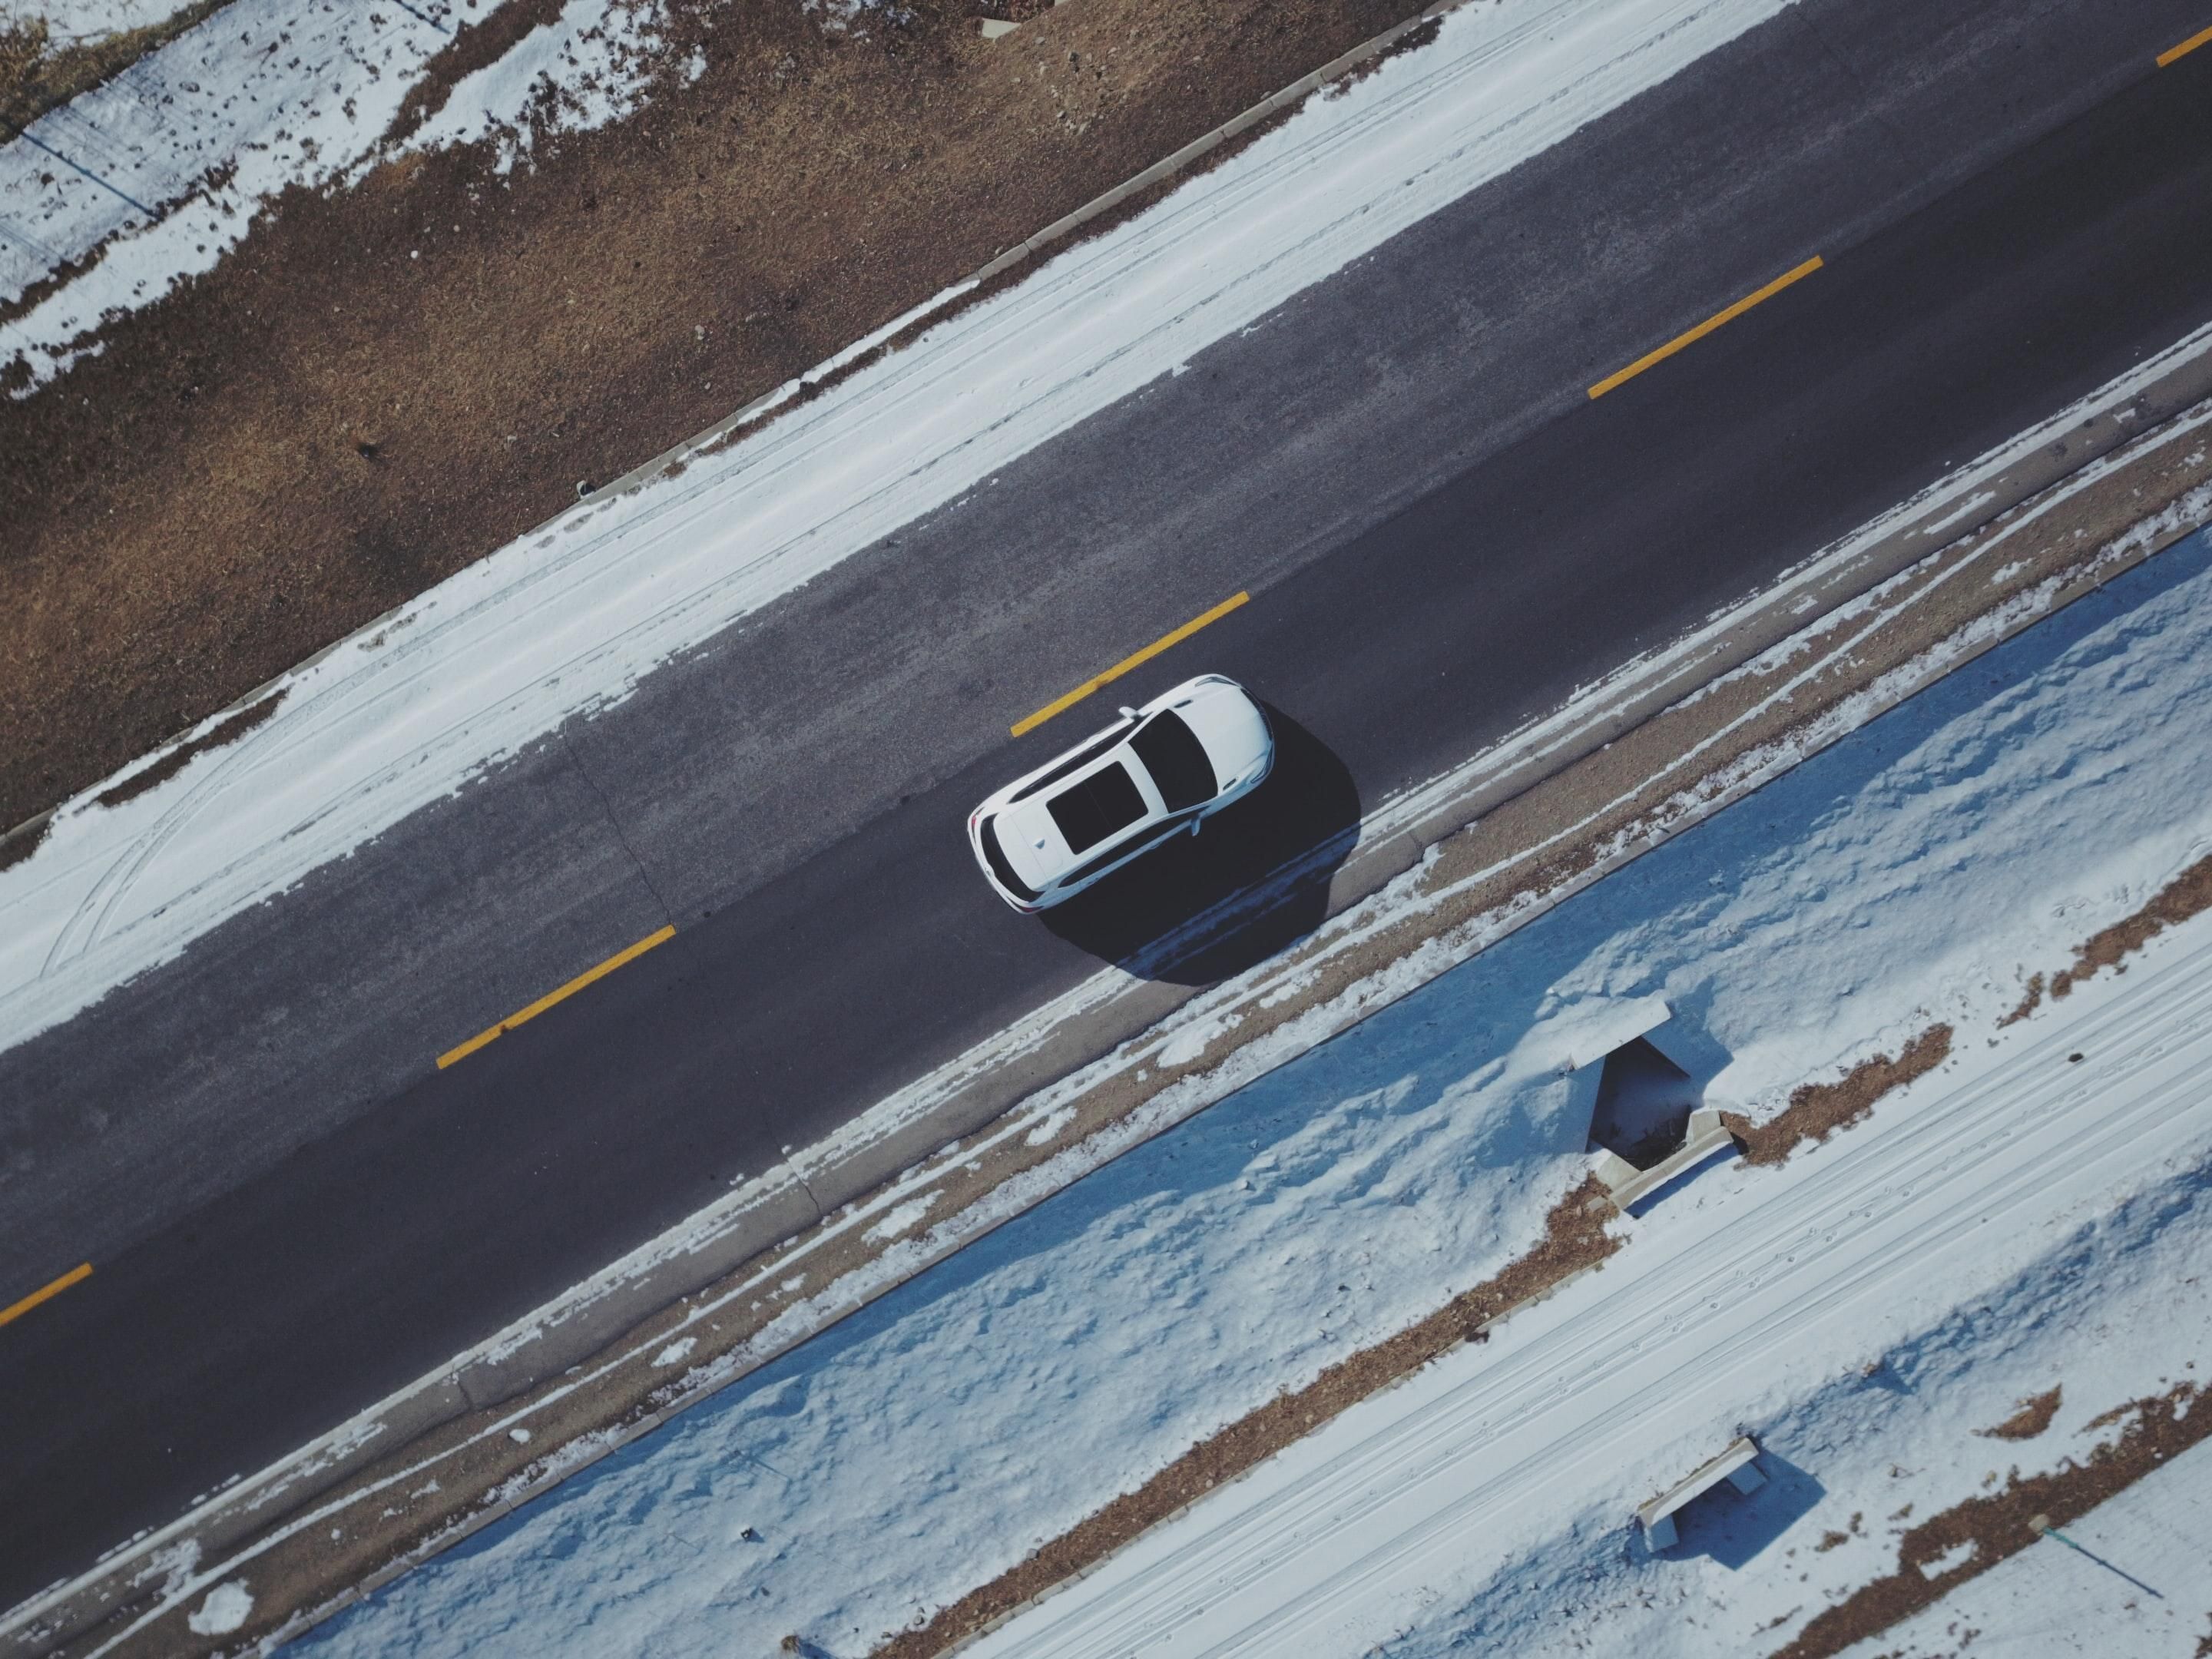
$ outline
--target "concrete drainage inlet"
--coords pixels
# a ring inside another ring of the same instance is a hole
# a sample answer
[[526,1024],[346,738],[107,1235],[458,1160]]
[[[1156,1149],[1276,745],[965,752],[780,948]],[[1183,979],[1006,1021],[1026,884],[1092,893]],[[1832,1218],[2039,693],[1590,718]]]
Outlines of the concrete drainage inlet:
[[1591,1117],[1587,1146],[1596,1174],[1621,1212],[1688,1173],[1733,1142],[1717,1107],[1705,1103],[1705,1084],[1727,1064],[1728,1055],[1656,997],[1621,1006],[1619,1017],[1604,1027],[1601,1052],[1576,1054],[1572,1062],[1577,1076],[1590,1091]]
[[1646,1038],[1639,1036],[1610,1052],[1604,1059],[1589,1133],[1589,1152],[1609,1151],[1639,1171],[1649,1170],[1680,1149],[1685,1140],[1691,1113],[1703,1103],[1703,1088]]

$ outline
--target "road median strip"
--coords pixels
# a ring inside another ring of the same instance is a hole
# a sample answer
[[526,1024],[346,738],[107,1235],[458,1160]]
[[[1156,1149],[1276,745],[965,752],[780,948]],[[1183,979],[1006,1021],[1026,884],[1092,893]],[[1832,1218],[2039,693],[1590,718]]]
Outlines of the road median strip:
[[1817,254],[1619,371],[1589,387],[1586,396],[1593,401],[1686,348],[1824,266],[1824,259]]
[[615,954],[515,1013],[441,1054],[435,1062],[441,1071],[586,988],[672,938],[677,930],[670,924]]
[[90,1275],[93,1271],[91,1263],[82,1263],[25,1297],[0,1310],[0,1327],[10,1323]]

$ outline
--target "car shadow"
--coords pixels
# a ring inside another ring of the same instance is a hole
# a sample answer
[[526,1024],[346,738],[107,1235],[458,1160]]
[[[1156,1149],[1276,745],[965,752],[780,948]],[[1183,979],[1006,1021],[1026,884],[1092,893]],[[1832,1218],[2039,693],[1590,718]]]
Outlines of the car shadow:
[[1046,927],[1064,939],[1140,977],[1191,985],[1210,984],[1252,967],[1312,931],[1326,916],[1329,881],[1357,842],[1362,809],[1356,785],[1345,764],[1310,731],[1271,705],[1266,705],[1276,745],[1275,767],[1258,790],[1208,819],[1198,836],[1179,836],[1073,898],[1042,914]]

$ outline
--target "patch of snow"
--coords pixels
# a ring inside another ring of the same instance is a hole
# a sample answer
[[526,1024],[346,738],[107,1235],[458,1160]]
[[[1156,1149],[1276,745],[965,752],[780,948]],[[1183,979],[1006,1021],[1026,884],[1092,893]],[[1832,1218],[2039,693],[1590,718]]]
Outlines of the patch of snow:
[[863,1238],[869,1242],[879,1242],[902,1237],[909,1231],[925,1218],[936,1201],[936,1194],[929,1194],[899,1204],[863,1233]]
[[[534,29],[495,61],[459,82],[443,106],[403,148],[410,151],[435,149],[488,140],[495,150],[495,173],[504,174],[529,155],[539,130],[589,131],[606,125],[631,111],[652,76],[653,58],[661,47],[666,13],[658,0],[569,0],[557,18]],[[705,67],[702,59],[686,73],[694,81]]]
[[1977,1553],[1978,1546],[1975,1540],[1969,1539],[1920,1564],[1917,1569],[1924,1578],[1933,1580],[1967,1564]]
[[1943,538],[1952,530],[1972,518],[1996,497],[1994,490],[1974,493],[1959,502],[1955,507],[1921,527],[1920,534],[1929,538]]
[[1164,1067],[1183,1066],[1200,1060],[1212,1044],[1243,1022],[1241,1015],[1227,1012],[1191,1023],[1176,1034],[1157,1054],[1158,1063]]
[[651,1363],[657,1368],[676,1365],[684,1362],[695,1349],[697,1339],[692,1336],[687,1336],[668,1345],[655,1354]]
[[250,1615],[253,1603],[252,1595],[242,1582],[230,1581],[220,1584],[208,1593],[199,1610],[187,1617],[187,1626],[193,1633],[202,1635],[224,1635],[238,1630]]
[[1041,1146],[1059,1137],[1074,1121],[1076,1111],[1073,1105],[1054,1109],[1040,1120],[1024,1138],[1026,1146]]
[[187,1539],[153,1550],[144,1568],[133,1579],[134,1587],[142,1587],[156,1579],[161,1580],[161,1595],[167,1595],[186,1593],[189,1582],[198,1568],[204,1547],[198,1539]]

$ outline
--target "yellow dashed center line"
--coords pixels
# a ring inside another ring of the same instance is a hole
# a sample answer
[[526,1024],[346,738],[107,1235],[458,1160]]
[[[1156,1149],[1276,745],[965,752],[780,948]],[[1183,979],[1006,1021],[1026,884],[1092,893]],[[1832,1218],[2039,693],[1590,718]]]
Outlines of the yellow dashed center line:
[[14,1321],[90,1275],[93,1271],[92,1265],[88,1262],[80,1265],[38,1290],[0,1310],[0,1327]]
[[1597,398],[1715,331],[1789,286],[1823,267],[1823,258],[1815,256],[1625,368],[1588,388],[1589,398]]
[[2164,68],[2191,52],[2212,41],[2212,27],[2208,27],[2187,40],[2160,54],[2156,59],[2157,67]]
[[1164,652],[1249,601],[1248,592],[1241,592],[1118,663],[1099,675],[1012,726],[1010,732],[1015,738],[1024,735],[1124,674]]
[[440,1069],[446,1068],[666,940],[676,932],[672,925],[667,926],[610,957],[505,1019],[439,1056],[437,1065]]

